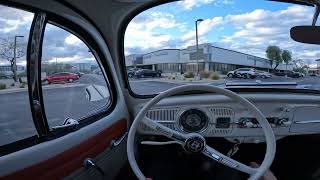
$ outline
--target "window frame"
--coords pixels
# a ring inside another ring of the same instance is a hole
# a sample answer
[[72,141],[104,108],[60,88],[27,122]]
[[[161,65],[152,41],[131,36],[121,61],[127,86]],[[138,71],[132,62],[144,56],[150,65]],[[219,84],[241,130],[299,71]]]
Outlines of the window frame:
[[[101,48],[90,33],[86,30],[80,26],[69,20],[63,17],[44,10],[42,10],[32,7],[27,6],[19,3],[5,1],[7,2],[1,2],[0,4],[7,7],[25,11],[35,14],[32,23],[32,25],[35,20],[36,15],[40,13],[45,13],[46,17],[44,29],[44,33],[47,24],[49,23],[70,33],[74,35],[80,39],[91,51],[104,77],[108,89],[110,94],[110,98],[109,103],[94,111],[88,112],[88,116],[78,119],[79,123],[76,130],[91,124],[109,115],[115,109],[118,99],[118,95],[114,78],[109,65],[107,59],[102,52]],[[39,136],[39,132],[37,129],[37,134],[33,136],[24,138],[20,140],[0,146],[0,157],[38,144],[58,138],[67,134],[71,132],[76,131],[73,129],[61,129],[53,131],[49,129],[49,133],[45,136],[41,138]],[[41,49],[38,55],[40,55],[40,68],[36,73],[41,72],[41,61],[42,51]],[[31,36],[33,27],[31,27],[29,32],[29,36],[28,45],[29,46]],[[41,82],[39,88],[41,92],[40,94],[43,99],[42,86]],[[45,109],[43,102],[41,105],[44,112],[44,116],[46,117]],[[41,34],[41,48],[42,50],[42,45],[44,34]],[[39,120],[32,116],[33,123]],[[30,106],[32,106],[32,100],[30,97]],[[96,27],[90,20],[89,22],[96,28]],[[28,87],[28,94],[31,91]],[[79,15],[84,15],[80,13],[76,11]],[[28,80],[28,86],[31,84]],[[86,19],[88,17],[81,16]],[[45,128],[40,130],[46,130]]]

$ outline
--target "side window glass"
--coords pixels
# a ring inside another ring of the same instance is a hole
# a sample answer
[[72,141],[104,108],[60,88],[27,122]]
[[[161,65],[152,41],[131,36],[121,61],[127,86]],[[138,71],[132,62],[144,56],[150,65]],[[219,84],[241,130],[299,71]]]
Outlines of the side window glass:
[[110,102],[110,93],[108,88],[106,79],[104,77],[97,61],[90,50],[84,42],[74,35],[67,31],[59,27],[49,24],[47,24],[44,34],[41,69],[41,75],[45,109],[48,123],[51,128],[54,126],[62,125],[67,118],[71,118],[76,120],[80,120],[93,114],[107,109]]
[[28,138],[37,134],[32,118],[29,101],[26,72],[26,57],[27,43],[30,29],[34,14],[24,11],[0,5],[0,146],[15,142],[16,141]]

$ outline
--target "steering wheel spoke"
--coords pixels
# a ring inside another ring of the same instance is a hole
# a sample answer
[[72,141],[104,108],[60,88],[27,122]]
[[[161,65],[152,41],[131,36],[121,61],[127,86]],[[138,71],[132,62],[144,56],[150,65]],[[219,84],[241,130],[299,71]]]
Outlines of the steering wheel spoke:
[[145,117],[142,121],[144,124],[153,130],[171,139],[176,141],[180,144],[182,145],[186,141],[187,137],[186,135],[179,132],[171,129],[155,121],[154,121],[147,117]]
[[221,153],[207,145],[206,144],[205,150],[204,148],[203,154],[220,163],[225,165],[229,167],[240,171],[248,174],[251,175],[255,174],[257,171],[257,169],[255,168],[250,167],[231,158]]

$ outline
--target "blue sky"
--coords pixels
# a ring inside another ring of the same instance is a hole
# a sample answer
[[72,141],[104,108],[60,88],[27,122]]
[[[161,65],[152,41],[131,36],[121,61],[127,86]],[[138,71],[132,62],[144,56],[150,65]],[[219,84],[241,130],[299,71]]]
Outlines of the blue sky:
[[265,50],[268,45],[276,45],[283,49],[287,49],[291,51],[296,59],[300,58],[305,60],[309,63],[313,63],[314,59],[320,58],[319,46],[298,43],[291,40],[289,34],[290,28],[296,25],[310,25],[312,20],[313,8],[299,5],[260,0],[187,0],[185,1],[175,2],[162,5],[149,9],[135,17],[129,25],[127,29],[125,41],[125,54],[144,53],[165,48],[186,48],[187,46],[195,44],[195,20],[199,18],[206,20],[199,24],[199,30],[200,42],[204,43],[207,42],[217,46],[255,55],[265,58]]

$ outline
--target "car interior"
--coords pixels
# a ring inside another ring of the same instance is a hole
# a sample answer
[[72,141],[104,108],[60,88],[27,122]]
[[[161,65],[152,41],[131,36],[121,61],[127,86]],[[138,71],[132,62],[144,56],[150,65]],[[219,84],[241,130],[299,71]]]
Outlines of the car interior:
[[[294,86],[309,78],[320,83],[319,77],[304,77],[300,79],[283,76],[271,75],[260,80],[249,78],[232,80],[233,86],[227,86],[228,79],[218,85],[218,80],[211,81],[195,77],[178,79],[183,66],[167,65],[167,69],[157,69],[155,63],[138,67],[128,64],[128,55],[146,54],[164,49],[173,49],[173,43],[186,43],[182,45],[175,45],[174,49],[182,49],[197,43],[196,58],[191,64],[198,64],[198,38],[194,39],[194,23],[199,23],[199,43],[206,43],[205,34],[215,40],[220,32],[225,39],[226,46],[232,41],[236,41],[238,37],[228,39],[225,34],[238,30],[243,33],[234,33],[239,36],[245,36],[243,29],[250,26],[262,26],[257,17],[280,19],[271,26],[281,23],[282,14],[289,14],[286,20],[294,23],[284,24],[285,34],[290,46],[280,45],[287,48],[297,48],[293,54],[306,47],[319,48],[320,40],[320,32],[316,22],[320,11],[320,2],[315,0],[258,0],[252,9],[248,2],[240,1],[209,1],[188,0],[184,1],[162,0],[40,0],[5,0],[0,2],[0,39],[12,30],[17,30],[9,36],[15,38],[13,65],[26,68],[25,80],[21,74],[25,86],[14,89],[16,82],[10,87],[0,91],[0,165],[0,179],[113,179],[118,180],[151,179],[155,180],[184,179],[246,179],[313,180],[320,179],[320,156],[316,154],[320,151],[320,88]],[[66,78],[47,83],[49,75],[72,72],[74,79]],[[253,21],[258,24],[250,23],[238,28],[227,24],[223,29],[217,26],[232,22]],[[134,67],[139,71],[150,68],[155,75],[135,77]],[[24,39],[25,55],[18,58],[16,54],[17,44]],[[252,50],[260,46],[255,38],[255,44],[247,44],[240,48]],[[186,22],[190,18],[192,30],[186,24],[171,19],[175,17],[180,18]],[[222,13],[226,22],[217,23],[216,13]],[[173,38],[185,32],[187,43]],[[262,56],[256,51],[244,53],[256,53],[265,58],[266,40],[263,44]],[[268,28],[256,29],[257,36],[262,36]],[[254,82],[263,86],[236,84],[238,82]],[[291,87],[275,86],[290,80],[295,83],[287,83]],[[277,31],[272,31],[265,36],[275,38]],[[282,62],[272,69],[289,67]],[[211,35],[206,27],[216,28]],[[207,20],[193,21],[202,16]],[[177,69],[178,73],[170,73],[171,69]],[[204,71],[197,66],[196,73]],[[300,20],[289,18],[292,14]],[[21,20],[14,20],[17,16],[22,16]],[[269,17],[270,12],[279,13]],[[272,83],[274,78],[279,78],[276,83]],[[0,65],[3,58],[0,51]],[[318,54],[312,54],[313,61]],[[165,45],[159,46],[167,38]],[[236,48],[238,44],[227,46]],[[13,80],[17,76],[13,70]],[[233,69],[248,68],[239,66]],[[231,11],[225,13],[227,6]],[[17,38],[19,33],[25,37]],[[226,71],[224,79],[229,78]],[[259,68],[262,73],[267,69]],[[272,82],[264,84],[260,81]],[[1,78],[0,82],[7,82]],[[240,44],[245,42],[239,39]],[[176,85],[177,80],[182,82]]]

